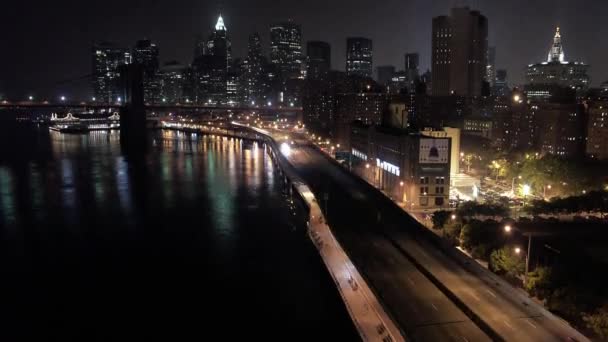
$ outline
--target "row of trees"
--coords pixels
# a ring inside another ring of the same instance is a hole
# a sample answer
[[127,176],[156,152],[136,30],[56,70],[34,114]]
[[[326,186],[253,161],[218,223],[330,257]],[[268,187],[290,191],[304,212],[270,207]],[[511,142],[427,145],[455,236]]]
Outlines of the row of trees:
[[526,212],[533,215],[548,214],[571,214],[581,212],[598,212],[604,214],[608,212],[608,191],[593,191],[582,195],[566,197],[564,198],[554,198],[550,201],[536,200],[532,201],[525,209]]
[[[560,255],[560,260],[550,267],[540,266],[528,273],[525,288],[531,295],[543,300],[548,309],[577,324],[584,324],[602,338],[608,338],[608,289],[605,285],[608,280],[608,274],[602,271],[605,265],[594,261],[582,252],[575,255]],[[490,269],[494,272],[503,276],[512,282],[519,282],[525,271],[525,255],[516,253],[513,247],[507,244],[507,238],[504,233],[504,227],[507,223],[508,209],[496,204],[484,205],[473,203],[465,203],[454,212],[439,211],[434,214],[433,219],[434,228],[440,231],[443,237],[469,251],[473,257],[487,261]],[[493,219],[482,221],[474,218],[480,216],[504,217],[502,220]],[[598,194],[589,194],[592,199]]]
[[567,195],[576,194],[587,188],[595,188],[601,185],[601,179],[597,179],[590,175],[588,166],[581,162],[576,162],[553,155],[548,155],[541,157],[537,154],[533,153],[512,153],[508,155],[503,153],[495,153],[492,158],[487,164],[492,177],[501,178],[509,182],[515,179],[521,179],[522,182],[530,186],[533,194],[542,194],[546,192],[549,185],[551,186],[550,193],[553,195]]

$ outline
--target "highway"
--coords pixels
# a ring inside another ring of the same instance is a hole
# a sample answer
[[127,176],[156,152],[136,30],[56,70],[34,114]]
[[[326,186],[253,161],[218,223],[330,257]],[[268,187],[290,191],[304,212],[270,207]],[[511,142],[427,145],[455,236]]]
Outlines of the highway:
[[[312,147],[298,146],[293,149],[289,158],[298,173],[310,186],[323,208],[327,208],[326,216],[334,233],[357,267],[366,278],[406,336],[417,341],[485,341],[490,340],[523,341],[588,341],[584,336],[524,297],[511,287],[497,283],[494,278],[472,266],[467,268],[443,252],[431,241],[426,238],[422,229],[415,220],[378,191],[334,164]],[[482,323],[476,320],[477,324],[470,317],[481,318]],[[328,199],[325,204],[325,193]]]
[[403,256],[398,249],[377,231],[376,212],[352,178],[343,176],[341,170],[330,163],[317,152],[307,147],[293,148],[290,160],[299,174],[311,187],[323,208],[324,206],[324,193],[329,192],[326,216],[331,227],[341,244],[383,302],[395,321],[405,333],[407,337],[420,341],[492,341],[489,337],[482,331],[453,303]]

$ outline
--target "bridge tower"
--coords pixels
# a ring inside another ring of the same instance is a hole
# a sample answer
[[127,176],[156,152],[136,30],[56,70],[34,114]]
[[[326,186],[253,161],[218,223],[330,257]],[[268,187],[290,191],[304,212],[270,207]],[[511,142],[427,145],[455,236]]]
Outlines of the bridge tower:
[[144,99],[143,76],[143,66],[137,63],[122,65],[119,67],[121,87],[121,95],[123,104],[120,110],[121,145],[130,149],[135,148],[143,148],[146,144],[146,115]]

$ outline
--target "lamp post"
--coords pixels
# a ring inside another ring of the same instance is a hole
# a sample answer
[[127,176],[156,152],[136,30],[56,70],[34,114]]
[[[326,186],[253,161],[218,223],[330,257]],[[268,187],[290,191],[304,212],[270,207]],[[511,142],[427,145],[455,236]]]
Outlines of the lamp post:
[[[527,275],[529,272],[529,263],[531,251],[532,239],[532,234],[528,232],[528,241],[527,252],[525,256],[525,270],[523,282],[525,286],[527,283]],[[510,234],[514,228],[515,227],[513,227],[509,225],[505,225],[504,230],[507,234]],[[517,247],[514,250],[516,254],[520,254],[521,252],[521,248]],[[523,234],[524,236],[527,234]]]
[[543,197],[546,201],[546,191],[547,189],[550,190],[552,189],[552,186],[550,185],[546,185],[548,186],[544,186],[543,189]]
[[400,181],[399,186],[400,184],[401,192],[401,202],[405,202],[404,200],[405,194],[404,181]]
[[512,193],[514,196],[515,192],[514,188],[515,182],[515,180],[516,178],[520,180],[522,179],[522,176],[520,175],[516,177],[513,177],[512,182]]
[[522,192],[524,197],[523,205],[525,205],[526,199],[526,197],[530,194],[531,190],[531,189],[530,185],[526,184],[524,184],[522,188]]

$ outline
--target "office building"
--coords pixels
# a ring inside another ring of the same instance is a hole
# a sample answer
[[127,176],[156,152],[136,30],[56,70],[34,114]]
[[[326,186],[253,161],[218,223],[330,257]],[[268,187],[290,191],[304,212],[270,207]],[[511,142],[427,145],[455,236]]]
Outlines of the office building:
[[307,44],[307,79],[322,79],[326,78],[331,68],[331,48],[329,43],[321,41],[309,41]]
[[486,69],[486,80],[488,83],[490,88],[493,88],[495,84],[496,78],[495,57],[496,59],[496,48],[494,47],[488,47],[487,52],[487,59],[486,57],[487,62]]
[[242,101],[248,104],[255,105],[263,102],[266,89],[264,82],[264,67],[267,62],[263,54],[260,36],[256,33],[249,36],[248,51],[247,56],[244,60],[242,66],[242,71],[240,85],[242,92]]
[[302,50],[302,33],[301,26],[290,21],[273,24],[270,29],[270,51],[271,63],[275,65],[280,78],[284,80],[296,78],[302,78],[303,53]]
[[378,66],[376,69],[377,77],[377,81],[380,85],[385,86],[389,85],[393,78],[395,74],[395,67],[390,65],[385,65],[387,66]]
[[161,84],[161,103],[178,103],[181,101],[183,94],[185,79],[184,73],[187,67],[175,61],[172,61],[164,64],[160,69],[159,73],[159,77]]
[[143,83],[144,81],[144,100],[148,103],[157,103],[161,102],[161,81],[158,76],[159,66],[159,50],[156,44],[149,40],[141,40],[137,41],[133,50],[133,62],[141,64],[143,66],[144,74]]
[[131,52],[127,49],[118,47],[112,43],[102,42],[94,45],[92,49],[92,69],[94,96],[97,101],[103,103],[114,103],[118,101],[120,96],[119,81],[120,76],[118,70],[119,65],[131,63]]
[[227,32],[227,28],[221,15],[219,15],[215,26],[207,41],[205,53],[204,54],[213,56],[217,56],[221,57],[225,59],[225,67],[228,72],[232,65],[232,50],[231,41],[229,37]]
[[588,120],[586,150],[586,154],[590,157],[596,159],[604,160],[608,159],[608,102],[605,98],[591,101],[587,103]]
[[204,46],[201,50],[202,54],[196,57],[193,63],[193,67],[196,79],[195,84],[195,91],[196,95],[194,101],[199,103],[216,104],[223,104],[228,102],[228,75],[232,66],[232,61],[231,42],[227,32],[227,28],[221,15],[219,15],[216,23]]
[[406,74],[406,80],[408,84],[408,89],[411,93],[415,89],[416,85],[419,81],[420,77],[419,70],[419,53],[407,53],[405,56],[405,68],[404,70]]
[[464,119],[463,128],[463,134],[479,136],[488,139],[492,139],[493,127],[493,120],[487,117],[469,117]]
[[358,37],[352,37],[347,39],[346,66],[346,73],[350,76],[357,76],[369,78],[372,78],[373,58],[373,51],[372,42],[370,39]]
[[472,11],[467,7],[453,8],[449,16],[441,16],[433,18],[432,29],[432,96],[448,96],[453,95],[469,97],[480,96],[486,76],[487,60],[487,46],[488,22],[486,18],[477,11]]
[[536,114],[539,108],[537,104],[533,105],[528,104],[528,100],[523,92],[519,91],[514,91],[511,99],[510,100],[510,113],[511,127],[512,131],[509,132],[511,145],[510,149],[514,150],[525,151],[533,149],[536,145]]
[[581,62],[569,62],[565,60],[565,53],[562,45],[560,28],[558,27],[554,36],[553,43],[548,55],[547,61],[528,65],[527,69],[526,78],[527,83],[533,85],[555,85],[563,87],[568,87],[582,92],[588,88],[590,80],[588,75],[589,65]]
[[410,84],[407,72],[405,71],[397,71],[399,72],[394,72],[392,77],[388,86],[388,92],[392,94],[400,94],[409,92],[410,88]]
[[539,104],[535,115],[536,127],[536,131],[538,142],[538,148],[542,154],[547,154],[556,155],[562,157],[579,157],[583,155],[585,146],[585,125],[584,114],[581,107],[575,103],[543,103]]
[[500,69],[496,70],[496,75],[493,88],[493,95],[498,96],[503,96],[501,97],[507,96],[509,95],[510,91],[507,78],[507,70],[503,69]]

